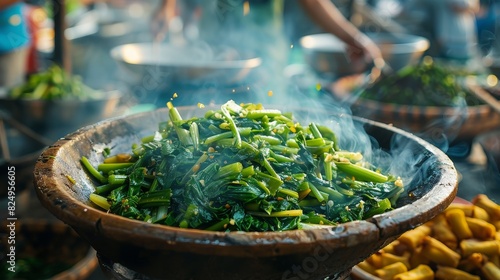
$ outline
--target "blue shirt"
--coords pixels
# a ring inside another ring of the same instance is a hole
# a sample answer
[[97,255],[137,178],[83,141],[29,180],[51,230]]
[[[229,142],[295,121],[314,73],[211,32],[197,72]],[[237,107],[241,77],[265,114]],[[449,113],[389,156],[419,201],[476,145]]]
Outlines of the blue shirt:
[[0,11],[0,53],[4,53],[9,52],[27,45],[30,41],[30,36],[27,29],[27,24],[25,19],[22,13],[23,3],[16,3],[11,5]]

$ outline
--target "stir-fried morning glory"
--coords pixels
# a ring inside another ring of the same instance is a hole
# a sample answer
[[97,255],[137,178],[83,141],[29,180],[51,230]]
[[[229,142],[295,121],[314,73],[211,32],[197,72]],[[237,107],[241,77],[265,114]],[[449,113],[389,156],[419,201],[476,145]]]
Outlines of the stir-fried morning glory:
[[179,227],[221,231],[280,231],[306,228],[319,225],[330,225],[367,218],[392,209],[403,190],[403,182],[397,177],[390,174],[384,174],[363,160],[363,155],[357,152],[341,150],[338,145],[335,133],[328,127],[313,123],[304,126],[296,122],[291,115],[277,110],[265,109],[259,104],[236,104],[233,100],[221,105],[220,110],[206,112],[204,117],[195,117],[184,120],[172,103],[168,103],[170,120],[159,124],[158,131],[133,145],[129,154],[106,154],[104,161],[96,167],[91,165],[87,158],[82,157],[82,164],[99,183],[89,200],[111,213],[147,222]]

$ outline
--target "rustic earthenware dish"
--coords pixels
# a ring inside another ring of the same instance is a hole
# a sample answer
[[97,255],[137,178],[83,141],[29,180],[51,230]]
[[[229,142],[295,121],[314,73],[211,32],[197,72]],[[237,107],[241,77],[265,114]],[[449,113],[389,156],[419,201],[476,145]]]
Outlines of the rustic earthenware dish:
[[[168,119],[168,111],[164,109],[104,121],[81,129],[61,139],[44,151],[38,160],[34,171],[36,192],[42,204],[58,218],[71,226],[97,250],[99,256],[116,270],[122,267],[139,274],[144,279],[166,278],[171,279],[300,279],[317,279],[345,277],[352,267],[405,232],[431,219],[446,208],[453,200],[457,191],[457,172],[452,162],[442,151],[411,134],[390,126],[363,119],[356,119],[356,123],[364,127],[369,135],[378,141],[381,148],[387,149],[391,146],[405,147],[406,157],[419,158],[411,165],[423,167],[415,169],[419,179],[407,184],[408,193],[400,198],[396,209],[363,221],[355,221],[332,227],[281,232],[210,232],[199,230],[184,229],[146,223],[110,214],[95,208],[89,200],[89,195],[94,191],[95,183],[80,164],[80,157],[86,155],[95,166],[102,160],[101,150],[105,147],[112,147],[114,152],[129,151],[131,144],[155,131],[159,122]],[[398,137],[397,143],[390,140]],[[69,177],[77,182],[72,183]]]
[[352,109],[354,114],[381,122],[393,124],[394,126],[419,134],[432,137],[433,134],[446,134],[450,140],[471,140],[477,135],[491,130],[497,128],[500,124],[500,115],[488,105],[469,106],[465,108],[444,107],[430,106],[414,106],[385,103],[377,101],[365,99],[358,99],[353,105]]
[[[16,278],[7,277],[7,279],[38,279],[61,280],[65,279],[80,280],[87,279],[90,275],[98,266],[98,260],[96,256],[96,252],[85,240],[73,231],[70,227],[63,223],[58,221],[25,218],[15,221],[6,221],[1,224],[0,233],[0,252],[2,262],[7,262],[7,267],[13,265],[9,261],[13,260],[16,266]],[[6,276],[13,271],[3,271],[1,275]],[[15,249],[12,254],[12,246]],[[26,270],[28,266],[32,270]],[[14,259],[10,255],[14,254]],[[11,242],[15,239],[15,243]]]
[[[430,141],[434,137],[440,137],[445,134],[449,141],[455,140],[466,141],[470,141],[479,134],[490,131],[500,126],[500,115],[490,106],[486,104],[462,107],[444,106],[416,106],[384,102],[379,100],[375,100],[364,98],[358,98],[352,93],[360,90],[356,88],[365,79],[365,75],[351,75],[353,76],[344,77],[333,83],[330,89],[333,93],[334,97],[349,104],[354,115],[384,123],[390,124],[416,134]],[[471,90],[477,90],[472,87]]]

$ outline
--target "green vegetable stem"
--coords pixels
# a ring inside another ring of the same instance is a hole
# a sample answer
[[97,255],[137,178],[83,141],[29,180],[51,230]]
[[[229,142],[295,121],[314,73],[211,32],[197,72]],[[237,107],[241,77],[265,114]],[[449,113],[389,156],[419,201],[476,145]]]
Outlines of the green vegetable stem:
[[357,151],[342,150],[338,143],[336,133],[328,127],[313,122],[304,126],[294,120],[292,114],[265,108],[260,104],[237,104],[230,100],[218,110],[209,111],[202,116],[183,119],[173,103],[168,101],[169,119],[157,125],[159,130],[140,139],[140,144],[131,144],[129,151],[109,149],[100,163],[93,166],[85,156],[80,157],[82,166],[99,184],[89,198],[95,204],[110,213],[141,221],[185,228],[193,228],[214,231],[280,231],[325,226],[367,218],[393,209],[398,198],[404,190],[404,184],[397,176],[379,171],[373,163],[365,161],[363,155]]

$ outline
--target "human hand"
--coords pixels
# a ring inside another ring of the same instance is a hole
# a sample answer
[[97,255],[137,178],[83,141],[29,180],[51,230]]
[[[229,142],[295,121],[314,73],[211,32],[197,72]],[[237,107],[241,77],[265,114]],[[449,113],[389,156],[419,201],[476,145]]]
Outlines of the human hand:
[[478,13],[480,9],[481,6],[479,1],[477,0],[455,0],[453,1],[448,1],[448,7],[454,12],[458,14],[467,13]]
[[355,69],[364,68],[367,64],[372,64],[378,69],[382,69],[388,67],[383,57],[380,49],[370,38],[363,34],[359,34],[351,44],[347,44],[347,48],[346,52],[350,61]]

